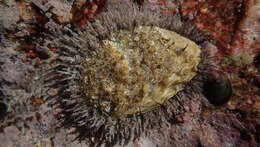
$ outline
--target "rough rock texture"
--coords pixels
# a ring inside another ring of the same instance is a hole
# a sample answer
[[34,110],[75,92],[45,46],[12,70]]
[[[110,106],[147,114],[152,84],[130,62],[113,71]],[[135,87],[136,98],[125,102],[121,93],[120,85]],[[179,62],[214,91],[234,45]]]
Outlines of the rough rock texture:
[[[0,16],[0,32],[1,32],[5,29],[15,29],[11,27],[14,27],[16,23],[19,19],[19,10],[18,5],[14,2],[12,1],[8,3],[8,7],[3,5],[0,5],[0,14],[3,14],[1,15]],[[7,12],[9,13],[6,13]],[[3,15],[4,14],[6,15]]]
[[234,37],[234,43],[233,41],[231,47],[233,54],[244,54],[246,54],[245,53],[253,57],[255,57],[260,51],[260,35],[260,26],[259,22],[260,18],[260,2],[259,0],[256,0],[252,1],[248,1],[245,7],[247,13],[243,15],[242,20],[238,25],[239,27],[235,36]]
[[[8,104],[9,109],[4,121],[0,123],[0,147],[7,147],[20,146],[24,147],[43,146],[49,147],[84,146],[84,143],[80,143],[73,141],[74,135],[68,135],[70,130],[62,130],[55,128],[57,113],[52,111],[52,107],[47,105],[43,98],[30,94],[34,90],[35,84],[31,82],[38,78],[40,74],[37,70],[45,60],[55,55],[56,46],[48,46],[48,48],[40,49],[35,46],[34,42],[44,31],[44,25],[48,22],[57,22],[66,25],[84,25],[87,20],[91,20],[95,13],[101,11],[102,1],[87,2],[84,0],[48,2],[54,9],[49,11],[41,6],[45,6],[34,1],[22,1],[16,2],[12,0],[5,0],[0,2],[0,41],[1,45],[0,52],[0,100]],[[180,114],[176,119],[176,124],[169,126],[162,126],[160,130],[155,130],[152,137],[148,137],[144,136],[135,142],[129,144],[128,146],[144,147],[161,146],[214,146],[218,147],[225,146],[259,146],[260,134],[259,87],[259,71],[255,66],[259,65],[259,49],[250,45],[257,45],[257,37],[259,34],[258,6],[260,1],[254,0],[249,0],[250,4],[243,14],[247,14],[238,28],[247,32],[239,31],[231,42],[240,42],[232,44],[232,52],[238,53],[237,47],[241,47],[258,58],[248,58],[251,62],[247,62],[248,56],[233,60],[224,66],[224,72],[231,72],[232,82],[235,86],[235,97],[227,106],[221,107],[205,106],[195,99],[190,101],[183,100],[179,103],[185,107],[185,110],[180,110]],[[188,19],[195,20],[202,23],[197,23],[204,31],[206,22],[214,22],[219,27],[214,27],[213,32],[214,40],[219,41],[222,45],[227,46],[231,43],[226,43],[222,44],[226,40],[220,37],[225,36],[227,31],[223,31],[230,27],[235,21],[229,22],[238,16],[232,11],[219,18],[199,17],[202,15],[190,15],[202,13],[205,16],[212,14],[215,16],[222,16],[219,14],[211,12],[211,8],[218,10],[223,14],[222,10],[227,2],[230,6],[234,1],[227,1],[223,0],[213,1],[198,1],[188,0],[175,2],[183,2],[183,9],[179,7],[178,3],[172,7],[167,8],[165,4],[166,0],[151,1],[151,6],[160,5],[168,13],[178,13],[182,11],[191,11],[195,13],[183,13],[189,16]],[[198,2],[206,5],[201,10],[197,6]],[[218,46],[210,45],[212,50],[220,50]],[[237,63],[244,63],[245,59],[246,63],[243,67],[235,65]],[[211,2],[219,2],[220,6],[212,5]],[[160,135],[161,133],[156,131],[161,131],[165,135]],[[241,34],[246,39],[241,39]],[[49,92],[55,94],[55,90]],[[70,24],[68,21],[75,21]],[[258,55],[254,52],[258,50]],[[210,32],[213,30],[209,27]],[[68,12],[72,13],[72,17]]]

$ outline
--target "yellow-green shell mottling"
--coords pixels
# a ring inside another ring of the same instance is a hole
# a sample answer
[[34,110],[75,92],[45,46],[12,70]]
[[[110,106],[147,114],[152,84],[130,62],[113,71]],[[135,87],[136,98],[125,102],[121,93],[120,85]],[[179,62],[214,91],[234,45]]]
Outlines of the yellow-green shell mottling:
[[[87,98],[99,102],[103,110],[108,112],[112,111],[113,117],[121,117],[131,114],[147,112],[159,106],[169,99],[176,95],[179,91],[183,90],[185,83],[189,82],[192,78],[196,75],[200,61],[201,48],[192,41],[172,31],[170,31],[156,27],[140,26],[131,31],[125,30],[121,30],[113,35],[110,39],[104,40],[102,47],[86,58],[84,65],[85,68],[84,72],[86,73],[84,79],[85,85],[84,90]],[[115,104],[113,111],[111,103]]]

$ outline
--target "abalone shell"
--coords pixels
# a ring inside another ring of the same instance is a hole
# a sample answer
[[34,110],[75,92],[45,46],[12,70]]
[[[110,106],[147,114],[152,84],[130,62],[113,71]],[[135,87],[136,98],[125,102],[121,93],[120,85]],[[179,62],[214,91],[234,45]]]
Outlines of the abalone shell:
[[84,69],[84,90],[87,101],[97,102],[103,111],[112,114],[115,118],[137,113],[144,113],[153,109],[163,104],[179,92],[184,89],[185,84],[191,80],[197,74],[198,66],[200,62],[201,48],[194,42],[172,31],[170,31],[157,27],[140,26],[135,28],[132,30],[122,30],[116,33],[112,34],[110,38],[102,41],[102,44],[99,49],[92,51],[83,63]]

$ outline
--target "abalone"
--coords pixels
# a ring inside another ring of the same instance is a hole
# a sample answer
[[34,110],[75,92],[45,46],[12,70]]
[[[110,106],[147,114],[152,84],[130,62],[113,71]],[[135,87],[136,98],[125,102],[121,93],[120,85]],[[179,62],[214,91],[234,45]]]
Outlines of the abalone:
[[[72,128],[77,135],[77,140],[82,141],[86,141],[89,146],[99,146],[101,145],[110,146],[117,144],[125,145],[137,139],[142,135],[149,135],[152,129],[158,129],[163,125],[168,125],[174,122],[175,116],[186,112],[183,103],[189,99],[200,99],[201,90],[206,73],[211,70],[211,63],[206,55],[206,50],[203,44],[205,40],[198,29],[190,23],[181,21],[178,15],[163,14],[159,12],[151,12],[145,4],[141,7],[124,2],[116,4],[108,5],[107,11],[102,13],[93,21],[86,24],[83,28],[77,29],[66,27],[61,27],[50,24],[45,24],[50,28],[45,37],[51,41],[59,49],[56,56],[52,58],[50,62],[42,68],[46,71],[43,77],[46,89],[42,97],[48,97],[47,101],[56,107],[60,117],[57,125],[61,128]],[[54,88],[57,92],[54,94],[48,95]]]
[[190,40],[181,36],[175,32],[157,27],[141,26],[136,28],[132,31],[122,30],[111,35],[109,39],[103,40],[102,47],[97,50],[87,57],[83,64],[85,73],[84,80],[84,90],[86,95],[86,99],[90,99],[94,101],[99,101],[100,107],[109,113],[111,112],[114,117],[118,117],[138,113],[144,113],[162,105],[166,101],[171,98],[184,88],[185,83],[189,82],[197,73],[201,51],[200,47]]

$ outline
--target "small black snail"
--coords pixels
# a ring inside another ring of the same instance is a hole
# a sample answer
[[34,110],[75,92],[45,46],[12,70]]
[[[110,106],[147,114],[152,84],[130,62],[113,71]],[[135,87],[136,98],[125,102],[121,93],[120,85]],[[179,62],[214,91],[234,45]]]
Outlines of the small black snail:
[[229,79],[228,79],[221,75],[217,73],[213,72],[209,75],[209,78],[205,83],[203,87],[204,90],[204,94],[211,104],[218,106],[221,105],[225,104],[230,98],[232,94],[232,87],[230,82]]

